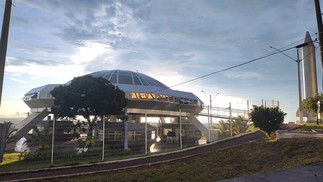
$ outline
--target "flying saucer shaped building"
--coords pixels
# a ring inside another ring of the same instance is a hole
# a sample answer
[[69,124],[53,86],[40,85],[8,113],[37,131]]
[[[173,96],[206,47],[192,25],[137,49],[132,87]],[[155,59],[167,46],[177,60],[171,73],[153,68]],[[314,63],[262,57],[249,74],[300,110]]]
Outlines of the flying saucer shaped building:
[[[125,92],[125,96],[128,100],[125,113],[128,117],[129,130],[131,127],[138,128],[143,122],[143,117],[150,117],[159,118],[158,122],[152,123],[148,123],[150,124],[153,135],[167,135],[170,131],[174,133],[177,139],[179,134],[179,119],[184,123],[182,129],[187,129],[186,134],[187,137],[191,136],[195,140],[199,139],[203,133],[209,139],[207,140],[212,141],[216,139],[216,136],[210,136],[208,129],[194,116],[202,111],[203,103],[197,96],[189,92],[173,90],[157,80],[141,73],[121,70],[107,70],[90,73],[93,77],[101,77],[106,79]],[[50,84],[32,89],[24,95],[23,100],[30,108],[31,113],[27,118],[17,125],[17,130],[16,139],[23,137],[28,131],[38,123],[43,120],[46,116],[50,114],[50,109],[53,105],[54,97],[49,93],[55,88],[61,84]],[[117,118],[111,117],[110,122],[113,123],[118,123]],[[155,127],[157,131],[153,131]]]

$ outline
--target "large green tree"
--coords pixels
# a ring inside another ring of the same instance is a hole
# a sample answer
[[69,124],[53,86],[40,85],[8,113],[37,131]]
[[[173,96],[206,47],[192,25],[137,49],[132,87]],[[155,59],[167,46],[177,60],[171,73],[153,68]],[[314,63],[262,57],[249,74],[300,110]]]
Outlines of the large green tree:
[[318,109],[318,101],[320,101],[320,113],[323,109],[323,93],[319,93],[319,94],[313,97],[309,97],[303,100],[303,104],[302,104],[304,109],[309,113],[315,113],[313,114],[317,115]]
[[278,107],[270,107],[258,106],[254,105],[252,110],[250,114],[250,118],[254,124],[254,126],[259,128],[270,136],[272,132],[279,129],[281,124],[283,123],[286,113],[285,113]]
[[54,98],[54,106],[52,107],[52,111],[56,117],[64,118],[66,117],[70,118],[74,118],[78,115],[83,116],[88,122],[89,128],[88,133],[91,137],[94,122],[104,115],[120,115],[124,114],[124,108],[126,107],[127,101],[125,97],[125,93],[117,87],[116,87],[107,80],[101,77],[96,78],[89,75],[77,77],[72,80],[69,84],[59,86],[50,92]]

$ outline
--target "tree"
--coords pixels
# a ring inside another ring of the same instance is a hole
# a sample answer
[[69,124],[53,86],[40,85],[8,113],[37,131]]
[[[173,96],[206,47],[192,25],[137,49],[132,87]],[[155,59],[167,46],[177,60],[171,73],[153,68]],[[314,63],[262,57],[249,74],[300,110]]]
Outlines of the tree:
[[309,113],[315,113],[313,114],[317,115],[318,107],[317,102],[320,101],[320,113],[323,109],[323,93],[321,93],[313,97],[309,97],[305,99],[304,99],[302,104],[304,109]]
[[246,133],[249,127],[248,122],[249,121],[245,120],[240,116],[239,117],[234,119],[233,122],[233,126],[235,133],[235,134],[239,135],[238,134]]
[[[246,132],[248,129],[249,128],[248,121],[244,120],[240,115],[238,118],[231,119],[232,123],[233,136],[236,135],[243,134],[241,133],[246,133]],[[230,137],[230,121],[229,119],[226,123],[224,120],[220,120],[219,123],[218,127],[219,129],[219,136],[224,138],[226,137]]]
[[63,117],[74,118],[78,115],[82,116],[87,120],[89,127],[88,136],[92,136],[92,131],[94,124],[98,119],[104,115],[119,115],[124,114],[124,108],[126,107],[127,101],[125,97],[125,93],[117,87],[113,85],[107,80],[101,77],[97,78],[90,75],[85,75],[87,76],[76,77],[68,84],[57,87],[51,91],[51,95],[55,98],[54,101],[54,106],[52,107],[52,111],[56,117],[65,118]]
[[219,135],[222,137],[228,137],[230,134],[230,127],[229,123],[224,121],[225,120],[220,120],[219,123]]
[[250,114],[250,117],[256,127],[260,128],[260,129],[268,134],[268,136],[271,136],[271,133],[276,130],[278,130],[281,124],[283,123],[286,113],[285,113],[278,107],[272,107],[256,106],[254,105],[252,110]]
[[25,142],[30,150],[38,153],[42,153],[50,150],[51,144],[52,134],[50,129],[48,125],[45,126],[41,128],[37,127],[37,126],[33,128],[33,132],[31,133],[26,134],[26,140]]

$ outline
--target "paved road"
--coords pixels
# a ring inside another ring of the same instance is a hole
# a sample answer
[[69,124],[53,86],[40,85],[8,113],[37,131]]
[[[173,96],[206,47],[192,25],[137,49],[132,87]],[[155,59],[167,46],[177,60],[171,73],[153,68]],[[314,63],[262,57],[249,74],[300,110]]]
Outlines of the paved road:
[[264,173],[251,176],[242,177],[225,180],[220,181],[223,182],[318,182],[322,182],[323,180],[323,163],[318,163],[320,164],[315,164],[311,165],[288,169],[272,172],[268,173]]

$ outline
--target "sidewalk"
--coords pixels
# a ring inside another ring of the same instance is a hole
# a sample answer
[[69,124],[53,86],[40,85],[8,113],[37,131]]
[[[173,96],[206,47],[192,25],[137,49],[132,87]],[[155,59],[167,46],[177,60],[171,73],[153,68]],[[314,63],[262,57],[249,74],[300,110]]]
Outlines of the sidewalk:
[[226,180],[222,180],[222,182],[257,182],[259,181],[264,182],[290,182],[288,181],[297,182],[314,182],[323,181],[323,163],[318,163],[320,164],[315,164],[311,165],[288,169],[272,172],[268,173],[264,173],[251,176],[241,177]]

